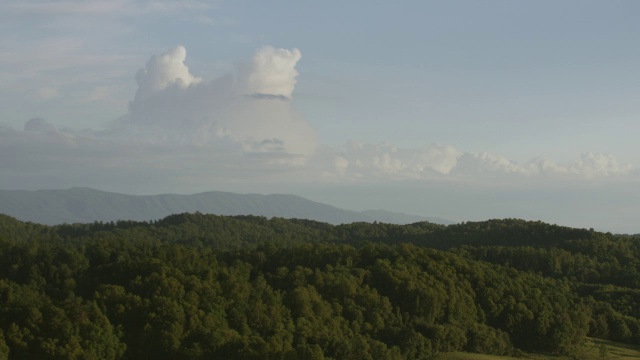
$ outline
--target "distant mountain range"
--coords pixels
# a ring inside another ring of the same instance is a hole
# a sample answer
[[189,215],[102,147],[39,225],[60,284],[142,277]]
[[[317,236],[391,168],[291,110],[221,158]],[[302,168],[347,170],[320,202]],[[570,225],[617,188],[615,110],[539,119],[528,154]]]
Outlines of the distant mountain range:
[[88,188],[72,188],[65,190],[39,190],[35,191],[15,190],[0,190],[0,212],[20,220],[49,225],[68,223],[89,223],[97,221],[107,222],[121,220],[129,220],[144,221],[160,219],[172,214],[197,212],[220,215],[256,215],[260,216],[309,219],[333,224],[376,221],[385,223],[404,224],[425,221],[441,224],[449,224],[453,222],[440,218],[424,217],[380,210],[372,210],[359,212],[341,209],[329,205],[316,202],[294,195],[278,194],[274,195],[240,194],[225,192],[208,192],[189,195],[164,194],[143,196],[106,192]]

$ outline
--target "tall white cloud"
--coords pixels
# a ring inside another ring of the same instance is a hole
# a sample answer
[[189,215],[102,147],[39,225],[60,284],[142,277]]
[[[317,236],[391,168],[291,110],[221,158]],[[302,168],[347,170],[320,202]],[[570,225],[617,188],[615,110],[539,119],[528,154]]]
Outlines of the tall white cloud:
[[145,68],[139,70],[136,75],[136,79],[138,86],[136,97],[145,96],[152,94],[171,86],[176,86],[181,89],[183,89],[193,84],[200,83],[202,79],[193,76],[184,62],[186,59],[186,49],[182,46],[177,46],[158,56],[152,56],[146,64]]
[[262,153],[281,154],[285,160],[295,157],[297,163],[314,153],[318,139],[315,132],[302,116],[295,111],[286,99],[290,98],[295,86],[297,73],[295,66],[301,56],[298,49],[289,50],[264,47],[256,52],[251,66],[240,69],[237,79],[230,75],[207,82],[191,74],[185,62],[186,48],[179,46],[159,56],[153,56],[137,74],[138,89],[135,98],[130,104],[130,113],[123,121],[122,125],[137,137],[141,136],[153,141],[165,141],[172,140],[185,143],[223,145],[228,148],[230,143],[248,153]]
[[270,46],[265,46],[256,52],[250,65],[242,65],[239,69],[240,81],[244,91],[248,94],[257,94],[279,96],[290,99],[297,81],[298,71],[294,68],[301,58],[301,52],[295,48],[291,50],[283,49],[277,49]]

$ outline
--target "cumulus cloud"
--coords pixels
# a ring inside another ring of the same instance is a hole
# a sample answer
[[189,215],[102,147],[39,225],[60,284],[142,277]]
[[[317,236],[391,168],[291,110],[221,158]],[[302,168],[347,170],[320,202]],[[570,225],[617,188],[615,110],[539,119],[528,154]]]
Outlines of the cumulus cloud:
[[277,49],[267,46],[258,50],[254,56],[250,65],[241,65],[239,69],[240,77],[240,81],[244,91],[248,94],[252,94],[278,96],[290,99],[297,80],[298,73],[295,67],[298,62],[301,58],[301,52],[297,49],[288,50],[286,49]]
[[250,67],[240,69],[237,77],[229,75],[208,82],[191,74],[186,63],[186,48],[179,46],[157,56],[153,56],[136,75],[138,87],[134,100],[130,103],[128,115],[124,117],[120,124],[125,133],[155,141],[172,141],[238,148],[247,153],[270,153],[280,161],[295,159],[295,163],[303,163],[305,158],[313,154],[317,144],[317,137],[313,128],[294,110],[289,102],[281,100],[290,98],[295,85],[297,73],[295,66],[301,55],[297,49],[289,50],[266,47],[257,51]]
[[136,98],[150,95],[171,86],[176,86],[181,89],[185,89],[191,85],[199,83],[202,79],[193,76],[184,62],[186,59],[186,49],[181,45],[169,50],[160,56],[153,56],[146,64],[145,68],[139,70],[136,75],[136,79],[138,86]]
[[[251,67],[235,76],[231,74],[208,81],[191,73],[186,63],[187,53],[184,47],[178,46],[158,55],[152,56],[136,74],[137,90],[129,105],[129,111],[105,130],[86,130],[81,132],[69,129],[59,129],[41,118],[35,118],[26,122],[23,130],[0,127],[0,186],[12,187],[8,184],[28,184],[26,178],[43,183],[38,187],[51,187],[63,180],[67,187],[79,184],[90,185],[95,182],[82,180],[91,177],[125,183],[127,176],[146,180],[150,177],[166,182],[193,182],[193,176],[206,185],[218,181],[237,181],[255,174],[281,176],[304,167],[310,157],[315,153],[318,140],[315,130],[294,110],[290,101],[297,74],[294,68],[300,56],[299,50],[264,48],[257,51]],[[251,86],[247,88],[246,79],[254,79]],[[88,97],[100,96],[103,91],[98,91]]]

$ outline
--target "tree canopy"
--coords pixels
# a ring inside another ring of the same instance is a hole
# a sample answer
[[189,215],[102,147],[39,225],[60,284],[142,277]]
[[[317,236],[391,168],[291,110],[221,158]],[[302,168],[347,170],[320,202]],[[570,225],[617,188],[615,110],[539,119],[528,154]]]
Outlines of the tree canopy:
[[403,225],[357,223],[334,226],[315,221],[247,216],[228,217],[197,214],[173,215],[158,221],[79,224],[47,227],[0,216],[0,358],[25,359],[395,359],[424,359],[439,352],[464,351],[494,354],[518,354],[522,351],[572,355],[587,336],[640,344],[640,238],[510,219],[444,226],[427,223]]

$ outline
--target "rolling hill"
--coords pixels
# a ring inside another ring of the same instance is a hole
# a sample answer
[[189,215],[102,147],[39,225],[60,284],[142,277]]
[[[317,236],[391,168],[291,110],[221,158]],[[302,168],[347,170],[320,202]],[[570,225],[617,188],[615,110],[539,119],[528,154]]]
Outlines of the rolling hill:
[[68,223],[88,223],[98,221],[136,220],[143,221],[159,219],[172,214],[188,212],[199,212],[220,215],[255,215],[259,216],[308,219],[335,224],[357,222],[372,222],[376,221],[388,223],[404,224],[422,221],[428,221],[441,224],[449,224],[453,222],[438,218],[431,218],[379,210],[372,210],[359,212],[341,209],[329,205],[316,202],[294,195],[278,194],[274,195],[240,194],[225,192],[208,192],[189,195],[166,194],[140,196],[100,191],[95,189],[78,187],[65,190],[39,190],[35,191],[15,190],[0,190],[0,212],[24,221],[29,221],[49,225]]

